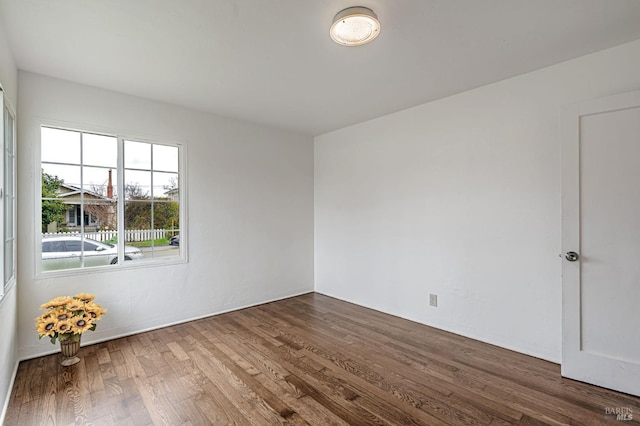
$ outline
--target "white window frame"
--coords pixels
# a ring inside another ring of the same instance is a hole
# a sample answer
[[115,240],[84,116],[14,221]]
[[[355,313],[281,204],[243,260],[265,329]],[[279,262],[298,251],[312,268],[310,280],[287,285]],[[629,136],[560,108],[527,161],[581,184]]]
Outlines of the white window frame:
[[[16,284],[16,260],[17,256],[16,249],[16,234],[17,228],[16,223],[17,217],[16,194],[16,149],[17,145],[16,140],[16,115],[5,96],[2,88],[0,85],[0,148],[2,152],[0,159],[0,227],[1,242],[0,253],[2,260],[0,267],[0,277],[2,277],[2,284],[0,287],[0,301],[4,300],[4,295]],[[11,158],[7,158],[5,131],[5,118],[8,114],[12,118],[11,139]],[[12,210],[11,215],[12,221],[9,225],[11,228],[11,238],[7,241],[5,222],[7,219],[5,210],[7,196],[12,200]],[[11,241],[11,273],[7,279],[5,279],[6,253],[6,243]],[[12,182],[11,188],[7,188],[7,183],[5,177],[6,167],[8,159],[11,162]]]
[[[36,170],[41,171],[42,164],[41,155],[42,142],[41,137],[42,128],[45,127],[69,131],[113,137],[117,138],[118,148],[117,178],[118,194],[124,194],[124,141],[130,141],[169,146],[178,148],[178,177],[180,184],[179,206],[181,239],[179,247],[179,255],[163,258],[147,258],[136,261],[124,262],[124,238],[118,238],[118,263],[114,265],[102,266],[88,266],[48,271],[44,271],[42,267],[42,252],[41,227],[42,201],[42,190],[41,179],[36,179],[35,224],[36,233],[35,238],[35,278],[44,277],[74,275],[83,275],[89,273],[115,271],[124,269],[153,268],[163,266],[188,263],[187,204],[186,153],[186,145],[180,142],[170,141],[160,138],[134,135],[126,132],[101,129],[90,126],[83,126],[71,125],[57,121],[41,120],[37,125],[38,143],[36,151]],[[124,210],[125,200],[119,200],[117,211],[118,237],[124,232]]]

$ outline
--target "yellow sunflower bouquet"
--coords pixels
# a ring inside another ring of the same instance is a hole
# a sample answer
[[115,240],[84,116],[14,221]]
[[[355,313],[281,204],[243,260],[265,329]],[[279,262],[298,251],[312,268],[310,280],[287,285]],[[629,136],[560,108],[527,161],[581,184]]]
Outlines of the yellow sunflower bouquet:
[[47,336],[53,345],[57,340],[62,341],[80,341],[81,334],[89,330],[94,331],[96,328],[96,324],[107,311],[98,304],[94,302],[95,296],[87,293],[80,293],[73,297],[67,296],[63,296],[57,297],[42,305],[40,308],[46,310],[43,314],[36,318],[36,328],[40,338]]

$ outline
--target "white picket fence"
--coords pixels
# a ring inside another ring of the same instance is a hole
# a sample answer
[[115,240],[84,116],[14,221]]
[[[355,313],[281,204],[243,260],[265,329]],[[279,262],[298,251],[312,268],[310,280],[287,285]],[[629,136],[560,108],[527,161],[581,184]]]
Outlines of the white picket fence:
[[[154,240],[162,238],[168,238],[178,233],[178,230],[152,229],[139,229],[137,230],[125,230],[125,242],[137,242],[150,240]],[[84,237],[98,241],[108,241],[117,238],[117,230],[100,230],[102,231],[89,232],[85,232]],[[80,232],[67,232],[45,233],[43,235],[44,237],[57,236],[80,236]]]

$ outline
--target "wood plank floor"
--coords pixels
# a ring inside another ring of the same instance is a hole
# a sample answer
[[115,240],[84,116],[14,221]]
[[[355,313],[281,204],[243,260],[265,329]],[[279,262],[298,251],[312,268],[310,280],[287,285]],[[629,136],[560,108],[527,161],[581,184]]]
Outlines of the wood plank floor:
[[409,424],[413,425],[596,424],[619,424],[607,414],[607,409],[631,409],[634,424],[640,423],[640,398],[561,378],[558,365],[316,294],[310,294],[81,348],[82,362],[72,367],[60,367],[58,354],[20,362],[5,421],[7,425],[196,425],[219,424],[259,425],[266,424],[358,425]]

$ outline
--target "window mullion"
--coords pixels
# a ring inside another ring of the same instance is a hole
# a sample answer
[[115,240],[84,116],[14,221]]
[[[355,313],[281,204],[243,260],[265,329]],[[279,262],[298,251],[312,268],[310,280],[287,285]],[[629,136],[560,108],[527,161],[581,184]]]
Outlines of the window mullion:
[[150,225],[151,231],[151,248],[152,256],[156,254],[154,253],[155,249],[154,245],[155,241],[155,230],[154,207],[154,172],[154,144],[151,144],[150,173],[150,182],[151,186],[150,191],[150,215],[151,221]]
[[84,268],[84,246],[85,236],[84,213],[84,171],[83,142],[83,138],[84,134],[80,132],[80,230],[81,234],[80,259],[80,266]]
[[118,137],[117,150],[118,148],[117,161],[117,196],[116,200],[117,210],[117,232],[118,236],[117,241],[117,246],[118,264],[122,265],[124,261],[125,243],[126,234],[125,217],[126,195],[125,190],[124,149],[124,140],[122,137]]

